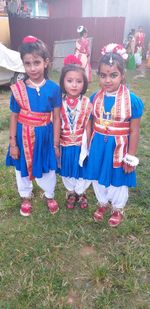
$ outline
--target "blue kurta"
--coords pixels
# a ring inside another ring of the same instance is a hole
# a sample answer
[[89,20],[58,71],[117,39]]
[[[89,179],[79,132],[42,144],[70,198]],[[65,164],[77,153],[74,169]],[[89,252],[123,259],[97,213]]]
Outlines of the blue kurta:
[[[111,185],[118,187],[124,185],[131,187],[136,187],[136,175],[135,171],[129,174],[125,174],[122,167],[116,168],[113,167],[113,158],[114,152],[116,145],[114,136],[107,136],[107,142],[105,136],[105,135],[96,132],[92,140],[90,148],[89,156],[87,161],[86,172],[86,179],[93,180],[98,180],[99,184],[103,185],[107,187]],[[140,98],[139,98],[134,94],[130,92],[131,102],[131,119],[141,118],[144,106]],[[105,112],[110,112],[115,102],[115,96],[108,96],[104,95],[104,106]],[[91,96],[91,103],[93,101],[95,94]]]
[[[53,124],[51,123],[44,126],[35,127],[35,142],[34,147],[33,158],[32,175],[37,178],[41,178],[43,173],[47,173],[51,170],[56,170],[57,166],[57,162],[53,145]],[[61,95],[59,86],[54,82],[48,79],[45,84],[40,88],[40,97],[35,89],[30,87],[26,85],[26,88],[30,104],[31,111],[36,112],[44,113],[51,112],[56,108],[61,107]],[[10,155],[10,149],[8,149],[8,153],[6,159],[6,166],[14,166],[17,170],[21,171],[21,176],[23,177],[28,176],[26,161],[23,147],[22,136],[22,123],[17,123],[16,141],[20,152],[20,156],[18,160],[14,160]],[[12,112],[19,113],[20,111],[20,107],[12,94],[10,104],[10,109]]]

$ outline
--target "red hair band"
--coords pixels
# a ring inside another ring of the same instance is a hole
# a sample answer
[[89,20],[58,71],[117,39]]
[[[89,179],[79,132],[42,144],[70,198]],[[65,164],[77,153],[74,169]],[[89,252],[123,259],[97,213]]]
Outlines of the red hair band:
[[81,65],[82,65],[81,61],[74,55],[70,54],[72,55],[68,55],[68,56],[64,58],[64,65],[74,64]]
[[25,37],[24,36],[22,43],[34,43],[38,41],[38,38],[30,35]]

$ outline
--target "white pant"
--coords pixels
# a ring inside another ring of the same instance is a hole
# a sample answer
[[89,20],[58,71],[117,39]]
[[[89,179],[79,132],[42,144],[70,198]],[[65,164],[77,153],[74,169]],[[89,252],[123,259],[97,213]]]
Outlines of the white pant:
[[64,177],[63,175],[62,180],[65,187],[68,191],[73,191],[77,193],[79,195],[84,193],[89,186],[90,186],[91,182],[90,180],[85,180],[82,178],[76,179],[72,177],[71,178],[69,177]]
[[128,187],[126,186],[115,187],[111,185],[110,186],[106,188],[104,185],[101,185],[97,182],[99,181],[92,181],[93,188],[97,199],[100,204],[104,205],[108,203],[109,202],[111,202],[113,210],[114,209],[123,209],[125,206],[127,202],[128,198]]
[[[48,198],[54,198],[54,192],[56,184],[56,175],[55,171],[51,171],[48,173],[44,173],[42,177],[43,178],[35,178],[35,180],[38,185],[44,192],[45,197]],[[16,174],[16,179],[18,190],[20,197],[26,198],[30,198],[31,196],[32,191],[33,187],[32,181],[29,178],[29,176],[25,177],[23,177],[21,176],[21,172],[17,170],[15,170]]]

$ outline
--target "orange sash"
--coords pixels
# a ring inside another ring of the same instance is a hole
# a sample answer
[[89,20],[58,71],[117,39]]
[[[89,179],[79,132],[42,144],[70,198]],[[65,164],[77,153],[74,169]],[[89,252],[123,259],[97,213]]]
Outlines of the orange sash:
[[44,126],[51,122],[52,120],[52,113],[46,113],[32,112],[30,108],[30,105],[27,92],[26,87],[23,81],[18,81],[17,83],[12,85],[11,89],[15,98],[21,109],[18,118],[18,122],[22,123],[22,137],[24,150],[26,161],[28,172],[28,174],[31,181],[34,177],[32,175],[32,170],[33,154],[35,139],[34,127],[39,126]]

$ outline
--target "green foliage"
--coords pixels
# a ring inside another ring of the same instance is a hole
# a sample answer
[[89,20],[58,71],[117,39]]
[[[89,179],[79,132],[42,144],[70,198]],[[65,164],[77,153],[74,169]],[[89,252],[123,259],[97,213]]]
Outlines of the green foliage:
[[[150,123],[149,119],[150,111],[149,99],[150,95],[150,71],[146,72],[145,77],[137,78],[138,71],[133,72],[127,72],[127,82],[132,91],[141,97],[145,104],[145,109],[141,124],[141,133],[138,153],[140,160],[140,164],[137,170],[138,184],[137,189],[131,189],[128,203],[125,214],[125,219],[121,225],[115,229],[109,227],[107,222],[110,214],[108,213],[101,224],[95,223],[92,218],[96,205],[96,200],[91,187],[88,191],[89,208],[85,210],[80,209],[66,210],[65,205],[65,191],[59,176],[55,194],[60,206],[60,211],[54,216],[50,215],[44,202],[41,198],[41,193],[38,187],[34,182],[34,197],[32,201],[33,209],[32,216],[28,218],[21,217],[19,213],[20,201],[16,188],[14,169],[5,167],[5,157],[7,152],[9,119],[9,91],[1,91],[0,96],[0,184],[0,240],[1,244],[0,257],[0,308],[9,309],[27,309],[31,308],[44,309],[150,309],[150,270],[149,266],[150,256],[150,231],[149,227],[150,217],[149,205],[150,187],[150,146],[149,141]],[[87,93],[89,95],[98,88],[98,81],[95,74],[94,80]],[[59,77],[55,71],[52,76],[57,82]]]

